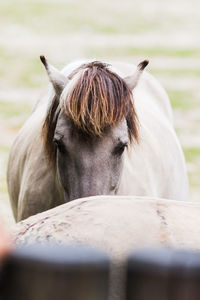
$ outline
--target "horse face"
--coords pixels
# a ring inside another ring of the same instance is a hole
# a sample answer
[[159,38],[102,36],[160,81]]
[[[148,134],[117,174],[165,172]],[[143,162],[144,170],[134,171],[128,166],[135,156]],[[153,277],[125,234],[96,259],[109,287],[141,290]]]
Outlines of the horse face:
[[[138,130],[137,117],[132,98],[132,91],[136,86],[141,75],[148,62],[146,60],[140,63],[131,75],[124,78],[121,77],[107,64],[95,61],[81,65],[76,69],[67,77],[62,73],[48,63],[44,56],[41,56],[41,60],[45,67],[55,94],[49,108],[43,127],[43,131],[44,144],[50,159],[54,153],[54,147],[52,147],[52,125],[57,121],[54,133],[54,142],[57,148],[57,171],[60,182],[63,188],[66,202],[77,198],[95,195],[110,194],[115,194],[118,188],[122,171],[123,153],[130,139],[130,141],[134,138],[138,143]],[[57,120],[57,114],[60,108],[60,113]],[[82,132],[88,132],[87,136]]]
[[58,118],[57,124],[54,136],[54,142],[57,148],[57,171],[59,180],[64,190],[65,201],[68,201],[79,198],[95,195],[115,194],[118,188],[123,165],[123,157],[125,148],[127,147],[129,142],[127,126],[125,120],[120,122],[117,126],[105,130],[104,136],[98,137],[92,137],[86,136],[76,128],[75,129],[73,122],[69,120],[63,112],[61,112]]

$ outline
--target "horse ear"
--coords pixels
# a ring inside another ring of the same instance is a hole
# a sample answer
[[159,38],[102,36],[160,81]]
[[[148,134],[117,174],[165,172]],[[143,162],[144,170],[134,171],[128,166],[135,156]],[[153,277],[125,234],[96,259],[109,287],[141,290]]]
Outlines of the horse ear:
[[45,57],[46,56],[41,55],[40,58],[40,59],[44,66],[47,72],[49,78],[54,88],[56,95],[59,96],[62,92],[67,83],[68,83],[69,79],[66,77],[54,67],[48,63]]
[[138,82],[143,71],[148,64],[150,62],[147,60],[146,60],[142,61],[142,62],[138,64],[136,71],[132,74],[124,78],[125,81],[131,90],[133,90],[136,86]]

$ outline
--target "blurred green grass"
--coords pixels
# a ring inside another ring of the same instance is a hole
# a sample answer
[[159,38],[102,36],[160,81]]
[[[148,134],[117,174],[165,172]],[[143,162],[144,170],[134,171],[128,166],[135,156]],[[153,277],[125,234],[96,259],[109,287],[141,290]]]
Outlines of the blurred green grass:
[[9,119],[15,117],[24,115],[26,118],[30,111],[30,105],[29,105],[25,103],[15,103],[3,101],[0,100],[0,117],[5,119]]
[[175,49],[168,47],[151,47],[145,46],[147,47],[125,47],[119,46],[117,49],[113,47],[109,47],[107,46],[102,49],[103,48],[96,49],[96,48],[88,50],[88,55],[92,57],[94,56],[103,57],[113,57],[113,55],[116,57],[128,56],[131,57],[139,55],[142,56],[154,57],[157,56],[176,57],[181,57],[185,58],[190,57],[200,58],[200,47],[199,49],[195,49],[181,48],[179,49],[175,48]]
[[[79,1],[19,1],[12,1],[5,1],[1,3],[1,10],[2,14],[0,22],[4,24],[12,24],[10,23],[20,24],[27,28],[46,34],[49,30],[53,34],[57,33],[62,34],[68,33],[89,31],[94,33],[113,34],[141,33],[147,30],[157,30],[158,26],[164,29],[167,28],[167,23],[163,22],[161,24],[162,16],[158,15],[156,19],[151,15],[145,13],[145,22],[140,16],[143,11],[142,7],[136,3],[136,8],[134,8],[134,3],[131,1],[125,1],[123,6],[121,1],[93,1],[89,0]],[[131,12],[136,9],[138,13],[131,17]]]
[[183,91],[172,89],[174,90],[168,90],[168,95],[170,99],[171,103],[173,109],[178,109],[184,111],[182,112],[192,110],[199,107],[199,103],[197,95],[192,91]]

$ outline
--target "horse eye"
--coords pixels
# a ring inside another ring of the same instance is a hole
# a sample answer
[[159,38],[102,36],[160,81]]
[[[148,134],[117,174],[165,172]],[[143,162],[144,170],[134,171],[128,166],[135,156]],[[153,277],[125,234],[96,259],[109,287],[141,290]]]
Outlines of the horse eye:
[[62,140],[63,139],[55,139],[57,138],[53,139],[53,142],[56,147],[60,152],[64,152],[65,150],[65,146]]
[[113,152],[114,155],[122,155],[125,149],[128,145],[128,143],[121,143],[119,144],[115,147],[115,148]]

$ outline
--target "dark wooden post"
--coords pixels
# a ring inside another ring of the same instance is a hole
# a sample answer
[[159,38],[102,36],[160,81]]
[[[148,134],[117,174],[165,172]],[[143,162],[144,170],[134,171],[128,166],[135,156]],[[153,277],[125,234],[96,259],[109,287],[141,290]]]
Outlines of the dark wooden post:
[[43,246],[38,244],[26,247],[17,248],[4,264],[1,282],[1,299],[6,300],[103,300],[107,300],[108,296],[109,270],[109,260],[105,254],[94,249],[78,245],[76,246],[57,246],[47,245]]
[[196,252],[183,250],[161,249],[151,250],[149,249],[136,252],[131,255],[128,261],[127,274],[127,287],[126,300],[200,300],[200,252]]

